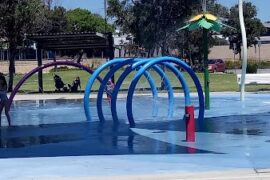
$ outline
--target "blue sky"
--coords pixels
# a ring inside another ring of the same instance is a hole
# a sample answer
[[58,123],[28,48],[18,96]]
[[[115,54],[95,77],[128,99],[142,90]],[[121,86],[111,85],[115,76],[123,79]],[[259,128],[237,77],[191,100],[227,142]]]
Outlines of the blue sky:
[[[100,15],[104,15],[104,1],[102,0],[56,0],[57,5],[61,5],[67,8],[67,9],[71,9],[79,7],[81,8],[88,9],[92,12],[102,14]],[[249,1],[256,5],[258,10],[258,18],[259,18],[263,21],[270,21],[270,0],[245,0],[246,2]],[[216,0],[220,3],[228,7],[230,7],[238,3],[238,0]]]
[[[258,16],[257,14],[258,18],[260,18],[263,22],[266,21],[270,21],[270,7],[269,9],[270,5],[270,0],[243,0],[246,2],[252,2],[255,6],[256,4],[256,6],[258,10]],[[219,3],[224,5],[228,7],[230,7],[238,3],[238,0],[217,0]]]

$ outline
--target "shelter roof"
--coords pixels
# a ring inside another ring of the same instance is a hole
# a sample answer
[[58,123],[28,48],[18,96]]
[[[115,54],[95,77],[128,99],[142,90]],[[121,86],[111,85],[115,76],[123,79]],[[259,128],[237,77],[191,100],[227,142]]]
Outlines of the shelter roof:
[[26,34],[25,37],[28,41],[29,40],[36,42],[40,48],[48,50],[54,50],[75,49],[88,49],[103,48],[107,48],[109,45],[108,38],[108,34],[104,34],[96,32],[74,32],[70,33],[53,33],[31,34]]

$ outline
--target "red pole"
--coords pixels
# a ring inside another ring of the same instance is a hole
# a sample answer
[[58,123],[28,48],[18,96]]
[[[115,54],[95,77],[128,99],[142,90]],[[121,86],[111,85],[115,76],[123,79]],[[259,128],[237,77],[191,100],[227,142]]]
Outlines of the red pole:
[[185,107],[186,119],[186,141],[189,142],[195,142],[195,127],[194,110],[194,106],[190,105],[192,106],[187,106]]

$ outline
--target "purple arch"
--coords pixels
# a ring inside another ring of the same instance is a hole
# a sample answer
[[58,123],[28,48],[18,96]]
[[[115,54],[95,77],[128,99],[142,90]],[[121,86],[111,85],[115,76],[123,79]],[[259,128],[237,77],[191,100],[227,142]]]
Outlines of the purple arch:
[[[13,101],[14,97],[18,91],[19,89],[26,80],[34,74],[37,73],[37,72],[49,67],[59,65],[66,65],[80,68],[81,69],[88,72],[88,73],[93,74],[93,71],[87,67],[81,64],[70,61],[55,61],[57,62],[48,63],[41,66],[35,68],[26,74],[17,84],[11,94],[8,101],[7,109],[9,112],[10,108],[10,107]],[[97,77],[98,81],[102,82],[102,80],[99,76],[98,79]]]

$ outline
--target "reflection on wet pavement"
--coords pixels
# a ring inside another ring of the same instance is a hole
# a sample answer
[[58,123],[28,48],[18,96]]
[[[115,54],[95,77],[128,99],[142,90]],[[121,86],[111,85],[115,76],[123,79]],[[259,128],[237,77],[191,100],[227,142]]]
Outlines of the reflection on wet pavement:
[[[100,124],[97,118],[94,104],[91,110],[94,113],[92,122],[86,122],[83,111],[82,100],[56,100],[24,101],[17,101],[12,109],[12,115],[14,127],[1,127],[0,154],[0,158],[27,157],[42,157],[65,156],[98,155],[150,154],[181,154],[190,153],[199,154],[203,153],[212,154],[218,154],[223,152],[203,146],[205,149],[196,148],[186,145],[180,139],[178,143],[174,143],[180,134],[171,132],[185,132],[185,123],[182,119],[183,115],[183,99],[176,97],[175,116],[170,119],[166,118],[167,102],[166,98],[159,98],[159,112],[157,117],[153,118],[151,111],[151,97],[137,97],[135,103],[140,104],[144,103],[145,106],[150,108],[135,107],[134,112],[138,130],[134,131],[129,128],[124,109],[125,101],[119,99],[118,106],[120,123],[117,125],[113,124],[108,103],[104,103],[103,109],[107,120],[104,124]],[[232,135],[245,135],[270,136],[270,126],[269,121],[270,113],[266,112],[258,112],[257,114],[247,114],[240,115],[228,112],[226,116],[212,117],[204,118],[203,127],[199,127],[197,122],[196,131],[202,133],[218,133]],[[235,97],[223,97],[222,102],[229,101],[235,101]],[[194,103],[196,107],[196,101],[193,97]],[[263,141],[269,143],[267,139]]]
[[[180,146],[156,140],[137,134],[130,130],[128,125],[124,124],[117,126],[113,125],[112,122],[107,122],[102,125],[98,122],[92,122],[90,123],[79,123],[63,124],[39,126],[26,126],[6,128],[1,128],[0,156],[1,158],[24,157],[40,157],[63,156],[94,155],[107,155],[140,154],[173,154],[190,153],[190,149],[184,146]],[[215,153],[213,152],[200,150],[195,148],[192,153]],[[137,127],[144,128],[149,128],[154,127],[150,124],[142,124]],[[163,127],[169,127],[169,124],[161,123]],[[175,122],[170,125],[173,126],[182,122]],[[154,132],[155,133],[161,133],[165,131]]]

